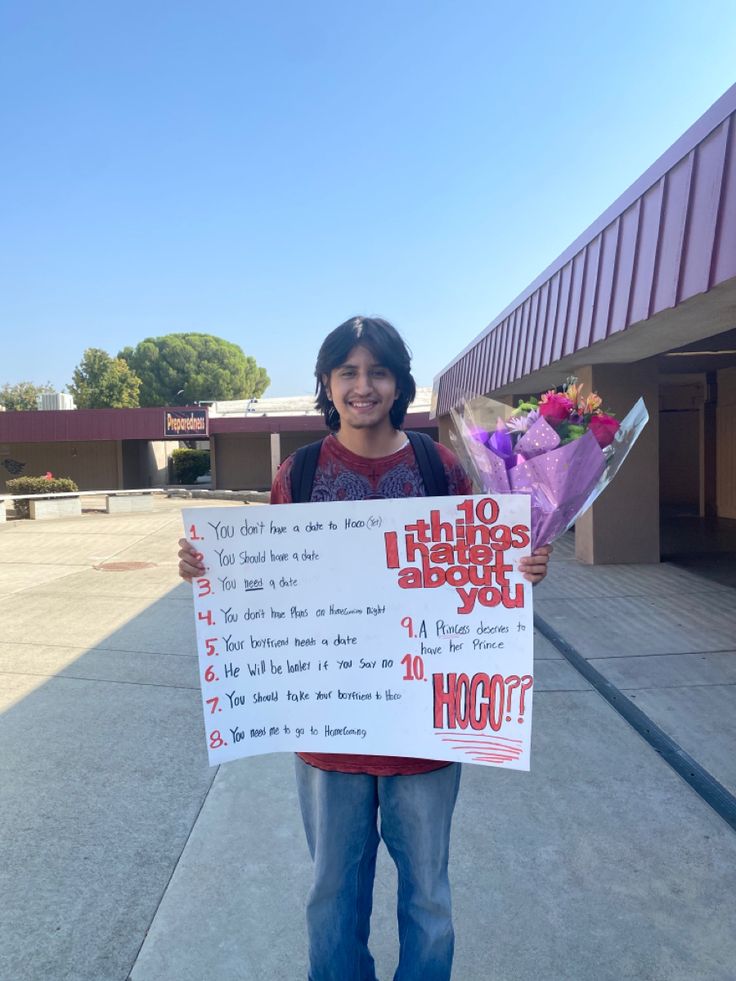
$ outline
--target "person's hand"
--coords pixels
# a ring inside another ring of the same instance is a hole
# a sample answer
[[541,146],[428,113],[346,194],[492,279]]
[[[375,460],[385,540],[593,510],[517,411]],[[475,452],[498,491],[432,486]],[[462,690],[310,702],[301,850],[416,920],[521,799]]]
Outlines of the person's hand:
[[528,557],[522,559],[519,564],[519,568],[525,579],[534,585],[542,581],[546,576],[548,569],[549,558],[553,550],[552,545],[546,545],[538,548]]
[[180,539],[178,543],[180,547],[178,554],[179,560],[179,576],[186,581],[191,583],[193,579],[201,578],[204,574],[205,570],[200,553],[193,547],[187,539]]

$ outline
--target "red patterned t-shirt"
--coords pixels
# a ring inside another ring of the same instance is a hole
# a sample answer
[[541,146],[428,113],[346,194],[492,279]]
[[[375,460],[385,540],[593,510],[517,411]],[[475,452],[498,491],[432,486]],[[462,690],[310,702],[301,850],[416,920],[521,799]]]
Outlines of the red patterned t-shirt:
[[[422,477],[410,443],[389,456],[375,459],[360,457],[347,449],[331,434],[322,444],[311,495],[311,502],[414,497],[426,496]],[[361,755],[300,753],[300,758],[309,764],[322,769],[353,773],[365,773],[383,776],[417,774],[440,768],[448,764],[441,761],[410,758]],[[472,485],[454,454],[442,445],[436,444],[446,475],[449,495],[463,495],[472,493]],[[291,472],[294,459],[291,455],[278,469],[271,492],[271,504],[291,503]]]

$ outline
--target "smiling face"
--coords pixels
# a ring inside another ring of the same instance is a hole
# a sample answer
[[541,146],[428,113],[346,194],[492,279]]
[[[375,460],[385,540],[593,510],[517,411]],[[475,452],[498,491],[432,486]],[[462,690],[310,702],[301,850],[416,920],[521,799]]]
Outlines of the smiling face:
[[331,371],[329,376],[322,377],[328,395],[340,416],[341,425],[354,429],[384,429],[394,431],[388,414],[399,394],[395,377],[390,370],[378,362],[373,354],[365,347],[357,345],[349,353],[344,363]]

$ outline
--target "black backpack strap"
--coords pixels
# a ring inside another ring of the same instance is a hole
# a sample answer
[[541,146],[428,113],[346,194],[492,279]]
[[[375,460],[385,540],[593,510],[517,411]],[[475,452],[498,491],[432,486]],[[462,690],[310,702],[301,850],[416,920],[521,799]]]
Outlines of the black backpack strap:
[[290,477],[291,485],[291,495],[293,503],[308,503],[311,499],[312,488],[323,440],[319,440],[299,448],[294,454]]
[[435,443],[427,434],[415,431],[405,431],[414,452],[422,477],[427,497],[442,496],[447,496],[449,491],[445,469]]

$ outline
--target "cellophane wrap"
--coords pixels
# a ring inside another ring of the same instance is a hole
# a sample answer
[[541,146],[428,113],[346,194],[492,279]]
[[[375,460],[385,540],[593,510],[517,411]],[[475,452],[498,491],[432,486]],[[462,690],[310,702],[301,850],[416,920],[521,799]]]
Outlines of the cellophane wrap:
[[622,421],[611,445],[602,450],[591,431],[562,446],[554,429],[541,416],[516,443],[512,461],[505,460],[479,441],[476,434],[483,432],[469,403],[465,402],[459,410],[450,410],[455,430],[449,433],[454,450],[481,493],[526,493],[531,499],[532,548],[549,544],[566,532],[593,503],[614,478],[649,419],[643,399],[639,399]]

